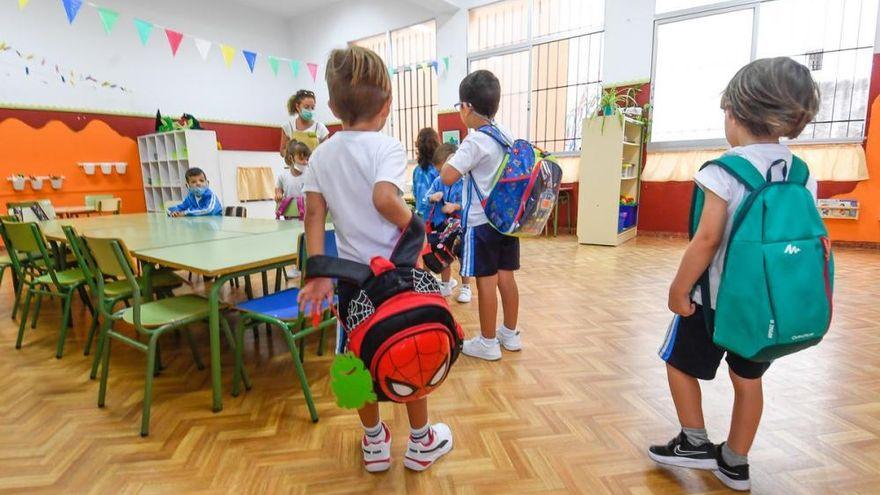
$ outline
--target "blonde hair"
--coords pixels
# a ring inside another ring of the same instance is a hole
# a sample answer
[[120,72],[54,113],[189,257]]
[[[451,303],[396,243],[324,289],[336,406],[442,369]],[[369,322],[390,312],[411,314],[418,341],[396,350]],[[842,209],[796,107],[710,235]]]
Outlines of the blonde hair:
[[820,96],[818,87],[807,68],[789,57],[775,57],[756,60],[741,68],[730,81],[722,96],[721,107],[730,112],[733,118],[756,136],[767,136],[796,138],[815,116],[818,110]]
[[345,49],[332,50],[327,62],[325,77],[329,91],[330,108],[336,116],[348,125],[372,118],[378,114],[391,97],[391,85],[386,66],[380,57],[370,50],[356,45]]

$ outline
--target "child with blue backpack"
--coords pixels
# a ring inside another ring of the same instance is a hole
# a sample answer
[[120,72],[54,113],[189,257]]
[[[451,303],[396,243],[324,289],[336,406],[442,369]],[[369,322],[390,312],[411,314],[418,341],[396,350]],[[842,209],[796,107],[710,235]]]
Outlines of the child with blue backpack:
[[[462,277],[476,277],[481,335],[464,341],[462,351],[465,355],[491,361],[502,358],[501,348],[511,351],[522,350],[520,333],[517,329],[519,294],[514,274],[520,267],[520,247],[518,238],[502,234],[491,225],[479,199],[486,196],[492,187],[496,173],[508,153],[489,132],[495,132],[512,144],[510,131],[492,120],[499,108],[501,90],[499,80],[488,70],[478,70],[465,77],[459,85],[459,101],[456,105],[462,122],[470,129],[478,129],[467,134],[453,157],[443,166],[440,176],[444,184],[451,185],[464,178],[462,195],[463,199],[462,223],[463,233],[461,272]],[[496,328],[498,297],[496,292],[500,292],[503,312],[503,323],[500,328]],[[494,127],[497,131],[491,131],[484,126]]]
[[[729,342],[744,340],[750,319],[758,322],[756,335],[777,343],[784,330],[773,286],[764,291],[775,274],[761,271],[762,283],[740,283],[746,272],[764,270],[771,255],[785,264],[784,278],[804,277],[807,272],[825,273],[824,283],[814,283],[819,307],[827,289],[828,307],[807,320],[799,322],[800,327],[826,327],[830,321],[831,283],[829,277],[830,244],[815,207],[817,184],[802,161],[779,142],[781,137],[796,138],[813,118],[819,106],[819,91],[808,69],[788,57],[755,60],[738,71],[724,92],[720,103],[725,115],[725,136],[731,147],[721,158],[708,162],[695,176],[695,197],[699,197],[692,220],[692,238],[669,290],[668,307],[675,315],[659,353],[666,364],[669,385],[682,431],[665,445],[650,446],[649,455],[657,463],[714,471],[715,477],[734,490],[750,490],[748,455],[759,426],[763,407],[762,377],[773,358],[785,354],[777,348],[768,354],[744,352]],[[701,405],[700,380],[712,380],[725,353],[735,394],[728,440],[716,446],[708,438]],[[761,245],[769,228],[776,228],[775,236],[783,236],[788,225],[801,223],[808,226],[810,240],[802,242],[815,243],[815,254],[797,240]],[[786,198],[783,204],[776,204],[768,214],[769,199]],[[812,300],[805,296],[801,312],[809,312]],[[751,229],[759,231],[752,239],[741,240]],[[733,341],[721,336],[732,328]],[[753,205],[762,201],[753,215],[749,215]],[[767,316],[754,320],[763,311]],[[807,334],[793,335],[794,340]],[[788,210],[783,218],[778,212]],[[730,350],[735,348],[747,357]]]

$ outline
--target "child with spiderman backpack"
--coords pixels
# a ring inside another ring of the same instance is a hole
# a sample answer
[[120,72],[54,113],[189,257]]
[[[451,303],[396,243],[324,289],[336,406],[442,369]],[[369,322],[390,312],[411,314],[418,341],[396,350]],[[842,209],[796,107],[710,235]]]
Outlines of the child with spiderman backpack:
[[[762,377],[774,359],[818,343],[830,325],[833,264],[828,237],[815,206],[817,184],[805,164],[778,141],[783,137],[796,138],[816,114],[819,102],[819,91],[807,68],[787,57],[755,60],[738,71],[722,95],[721,106],[725,115],[725,135],[732,148],[718,159],[706,163],[696,175],[691,224],[691,240],[669,290],[668,305],[675,315],[659,354],[666,363],[669,384],[682,431],[665,445],[650,446],[649,456],[658,463],[713,471],[716,477],[732,490],[750,490],[748,455],[757,431],[763,408]],[[699,380],[712,380],[725,353],[735,394],[730,431],[726,442],[716,445],[709,441],[702,412]]]
[[[424,471],[454,447],[451,429],[443,423],[429,424],[427,394],[444,381],[461,345],[460,329],[454,321],[434,277],[416,266],[425,238],[423,222],[410,211],[401,197],[405,182],[406,152],[399,141],[381,133],[391,108],[391,84],[385,64],[379,56],[366,48],[356,46],[332,51],[327,62],[326,75],[331,110],[343,122],[343,129],[314,151],[303,178],[306,198],[305,232],[309,257],[306,267],[307,282],[299,294],[300,309],[319,315],[323,306],[333,305],[334,291],[333,278],[338,278],[338,317],[343,329],[338,346],[352,354],[339,354],[342,363],[358,361],[359,365],[335,376],[349,375],[368,387],[361,401],[347,401],[334,386],[339,405],[357,408],[365,434],[360,443],[365,470],[372,472],[387,471],[391,465],[391,436],[387,425],[381,421],[376,398],[405,403],[411,429],[404,464],[410,470]],[[324,254],[324,227],[327,210],[333,215],[339,258],[329,259]],[[420,327],[399,324],[420,321]]]
[[[463,342],[462,354],[490,361],[501,359],[501,347],[509,351],[518,351],[523,349],[518,325],[519,293],[514,274],[520,268],[520,249],[518,236],[534,235],[542,230],[557,199],[562,170],[550,157],[523,140],[514,140],[508,130],[493,120],[499,106],[501,91],[499,80],[488,70],[478,70],[465,77],[460,84],[458,109],[462,122],[473,131],[468,133],[456,153],[443,167],[440,177],[444,184],[451,185],[464,177],[462,219],[464,235],[462,246],[462,276],[476,277],[481,335]],[[500,292],[503,312],[503,324],[496,329],[497,296],[496,291]]]

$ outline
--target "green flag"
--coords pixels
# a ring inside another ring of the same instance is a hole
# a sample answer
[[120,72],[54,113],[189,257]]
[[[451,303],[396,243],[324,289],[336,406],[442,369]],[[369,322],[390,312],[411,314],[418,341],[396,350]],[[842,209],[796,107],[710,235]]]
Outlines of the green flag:
[[153,28],[153,24],[147,21],[135,18],[134,21],[140,39],[142,43],[145,47],[151,34]]
[[275,57],[271,55],[267,57],[268,61],[269,64],[275,76],[279,75],[278,74],[279,68],[279,60]]
[[108,9],[103,7],[98,7],[98,13],[102,22],[105,32],[109,35],[112,31],[119,18],[119,13]]

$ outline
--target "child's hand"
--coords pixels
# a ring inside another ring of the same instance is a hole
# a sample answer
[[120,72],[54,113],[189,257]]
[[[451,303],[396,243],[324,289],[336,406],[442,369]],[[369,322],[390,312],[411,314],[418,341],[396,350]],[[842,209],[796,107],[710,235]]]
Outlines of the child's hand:
[[316,278],[308,280],[298,296],[298,300],[300,311],[303,312],[308,309],[312,310],[310,314],[321,313],[323,304],[326,301],[328,305],[332,305],[334,296],[334,290],[331,278]]
[[437,192],[429,196],[429,201],[432,202],[438,202],[442,199],[443,195],[443,193],[441,192]]
[[183,216],[183,213],[179,211],[174,211],[169,213],[169,216],[174,217],[179,217]]
[[275,196],[275,201],[276,203],[280,203],[283,199],[283,194],[279,193],[276,193]]
[[447,203],[442,207],[441,211],[445,214],[451,214],[458,210],[458,204],[454,203]]
[[681,293],[677,291],[670,290],[668,298],[668,308],[674,313],[685,317],[690,316],[694,313],[696,308],[694,303],[691,300],[689,292]]

